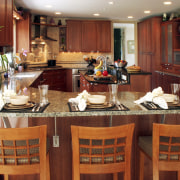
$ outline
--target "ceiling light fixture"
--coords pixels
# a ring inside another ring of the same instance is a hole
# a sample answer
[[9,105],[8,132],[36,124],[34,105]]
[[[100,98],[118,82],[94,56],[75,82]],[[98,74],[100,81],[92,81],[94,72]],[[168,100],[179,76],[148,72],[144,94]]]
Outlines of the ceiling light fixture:
[[60,12],[55,12],[55,14],[60,15],[62,13]]
[[173,3],[170,1],[164,1],[163,4],[166,5],[171,5]]
[[52,5],[45,5],[45,7],[50,8],[52,8]]
[[100,16],[100,14],[96,13],[92,15],[96,16]]
[[111,5],[113,5],[115,3],[112,1],[107,2]]
[[144,13],[147,14],[151,13],[151,11],[149,10],[145,10]]
[[134,17],[132,16],[128,16],[129,19],[132,19]]

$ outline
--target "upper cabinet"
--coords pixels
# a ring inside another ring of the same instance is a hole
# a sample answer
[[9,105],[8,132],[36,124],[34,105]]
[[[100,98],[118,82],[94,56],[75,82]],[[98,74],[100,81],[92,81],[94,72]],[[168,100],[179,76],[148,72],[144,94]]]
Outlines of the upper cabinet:
[[70,51],[80,52],[81,50],[81,43],[82,39],[81,34],[82,34],[81,21],[67,20],[67,50]]
[[29,12],[25,12],[23,18],[25,19],[21,20],[18,20],[16,23],[16,52],[21,52],[22,50],[22,48],[28,51],[29,52],[30,52],[31,36],[31,16]]
[[83,20],[67,20],[67,50],[70,51],[81,52],[79,51],[86,52],[97,52],[95,51],[104,52],[111,52],[111,22],[109,21],[103,21]]
[[82,51],[85,52],[97,51],[97,42],[96,44],[97,39],[97,35],[96,22],[94,21],[83,21],[82,24]]
[[1,0],[0,7],[0,26],[2,26],[2,28],[0,30],[0,46],[13,46],[13,1],[11,0]]
[[179,74],[180,72],[180,19],[175,19],[175,20],[164,22],[162,23],[161,28],[161,65],[163,70],[165,71],[174,73]]

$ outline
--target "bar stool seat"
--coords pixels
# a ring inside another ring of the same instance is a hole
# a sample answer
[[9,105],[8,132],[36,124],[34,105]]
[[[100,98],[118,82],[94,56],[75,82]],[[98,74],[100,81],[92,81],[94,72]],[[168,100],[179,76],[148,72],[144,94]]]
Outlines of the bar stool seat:
[[75,126],[71,126],[73,158],[72,163],[72,170],[73,180],[80,180],[80,174],[113,174],[113,180],[118,180],[118,172],[124,172],[124,180],[131,180],[131,157],[132,141],[134,129],[134,124],[128,124],[120,126],[112,127],[89,127]]
[[159,171],[177,171],[178,173],[178,180],[180,180],[180,125],[175,125],[155,124],[154,122],[153,127],[153,136],[140,136],[138,140],[139,150],[140,148],[140,175],[139,180],[144,180],[144,156],[146,156],[153,161],[153,180],[159,180]]

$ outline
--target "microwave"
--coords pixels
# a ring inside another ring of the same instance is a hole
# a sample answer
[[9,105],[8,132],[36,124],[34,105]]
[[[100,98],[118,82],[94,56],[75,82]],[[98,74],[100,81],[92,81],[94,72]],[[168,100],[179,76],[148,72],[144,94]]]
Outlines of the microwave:
[[174,64],[179,65],[180,65],[180,51],[175,51],[174,54]]

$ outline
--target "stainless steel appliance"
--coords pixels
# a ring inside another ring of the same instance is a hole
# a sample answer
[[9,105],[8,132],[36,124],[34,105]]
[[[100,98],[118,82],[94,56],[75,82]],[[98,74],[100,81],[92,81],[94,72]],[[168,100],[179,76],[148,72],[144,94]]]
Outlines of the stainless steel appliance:
[[87,69],[72,69],[72,80],[73,92],[80,92],[80,71],[87,71]]

